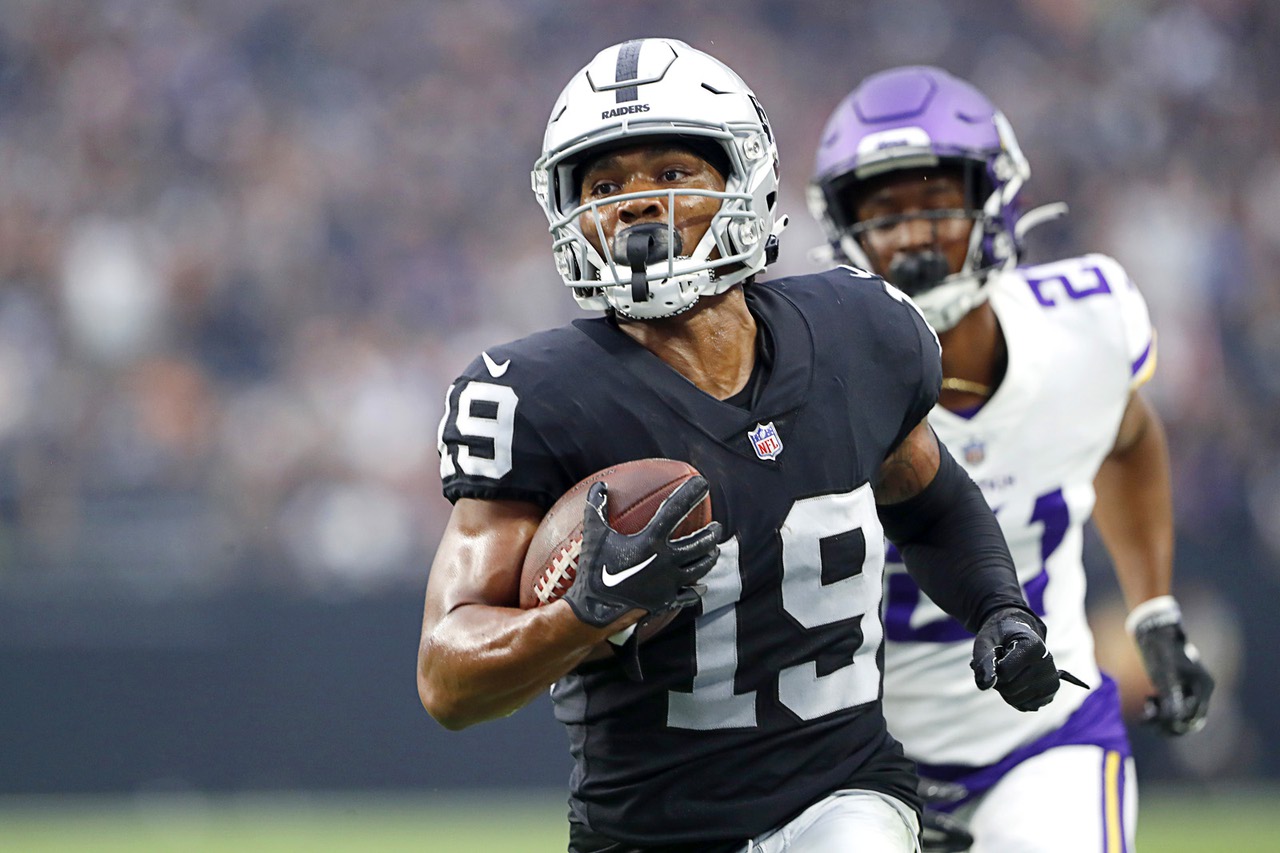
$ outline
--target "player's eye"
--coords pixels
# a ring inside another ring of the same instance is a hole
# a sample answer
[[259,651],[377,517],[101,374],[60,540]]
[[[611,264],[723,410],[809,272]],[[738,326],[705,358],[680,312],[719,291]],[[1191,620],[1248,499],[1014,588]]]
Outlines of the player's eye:
[[903,215],[887,214],[882,214],[868,217],[863,219],[862,223],[863,230],[880,233],[891,231],[902,222],[909,218]]
[[605,180],[601,180],[591,183],[589,193],[594,198],[604,197],[615,194],[619,191],[620,187],[616,182]]
[[685,169],[681,167],[671,167],[664,170],[661,174],[661,180],[665,182],[677,182],[688,176],[689,172]]

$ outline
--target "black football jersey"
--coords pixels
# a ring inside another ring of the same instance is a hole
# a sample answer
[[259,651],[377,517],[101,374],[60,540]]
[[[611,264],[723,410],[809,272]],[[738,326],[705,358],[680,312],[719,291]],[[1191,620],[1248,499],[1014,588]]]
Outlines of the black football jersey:
[[935,404],[941,379],[938,340],[912,304],[880,279],[842,267],[826,273],[747,285],[746,302],[772,342],[772,369],[748,410],[703,392],[604,318],[588,319],[488,350],[451,386],[439,436],[445,497],[526,500],[548,507],[576,482],[605,467],[640,458],[666,457],[690,462],[710,481],[713,515],[725,529],[720,558],[706,578],[703,599],[639,648],[643,681],[630,680],[617,660],[584,664],[552,687],[556,715],[568,728],[574,758],[570,802],[576,820],[613,839],[641,846],[746,839],[776,827],[833,790],[850,787],[883,791],[915,804],[912,769],[885,728],[881,707],[883,538],[870,483],[884,459]]

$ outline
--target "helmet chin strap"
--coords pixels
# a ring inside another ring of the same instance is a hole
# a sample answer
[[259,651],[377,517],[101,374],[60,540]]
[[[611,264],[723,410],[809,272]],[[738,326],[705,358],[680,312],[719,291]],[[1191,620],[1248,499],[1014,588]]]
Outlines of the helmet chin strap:
[[929,323],[937,333],[947,332],[969,313],[987,300],[989,293],[978,276],[963,273],[950,276],[945,281],[913,298]]

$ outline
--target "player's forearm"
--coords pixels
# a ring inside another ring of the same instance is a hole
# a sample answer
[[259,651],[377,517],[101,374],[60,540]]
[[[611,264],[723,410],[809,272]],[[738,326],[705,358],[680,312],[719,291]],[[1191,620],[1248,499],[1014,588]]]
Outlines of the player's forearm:
[[946,612],[960,620],[970,630],[976,632],[990,614],[1007,606],[1028,610],[1005,539],[981,492],[941,445],[936,475],[923,491],[906,501],[878,508],[887,537],[899,548],[907,569],[923,591]]
[[611,631],[593,628],[577,620],[563,601],[530,611],[473,604],[455,609],[422,638],[418,659],[418,690],[425,709],[444,726],[455,730],[513,713],[545,691],[549,685],[578,665]]
[[1103,463],[1095,479],[1096,499],[1094,521],[1114,564],[1118,580],[1129,608],[1170,591],[1174,535],[1169,463],[1166,439],[1160,420],[1153,415],[1147,418],[1140,435],[1129,446],[1115,450]]

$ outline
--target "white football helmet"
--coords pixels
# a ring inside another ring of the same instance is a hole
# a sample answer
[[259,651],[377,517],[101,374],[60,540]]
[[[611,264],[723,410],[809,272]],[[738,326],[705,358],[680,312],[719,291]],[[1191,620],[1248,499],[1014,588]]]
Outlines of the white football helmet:
[[[625,42],[603,50],[569,82],[554,105],[545,135],[542,154],[532,172],[532,187],[550,222],[556,268],[582,308],[596,310],[611,308],[631,319],[653,319],[676,315],[692,307],[702,294],[719,294],[758,272],[776,257],[777,236],[786,222],[776,220],[778,161],[776,146],[766,115],[751,90],[737,74],[716,59],[674,39],[652,38]],[[725,191],[686,189],[624,194],[583,204],[573,170],[601,149],[633,141],[673,139],[722,148],[729,166]],[[578,218],[585,212],[627,200],[657,195],[668,198],[667,234],[674,234],[674,195],[701,195],[722,200],[720,208],[698,245],[677,256],[677,241],[668,236],[666,258],[629,265],[600,234],[603,256],[583,235]]]

